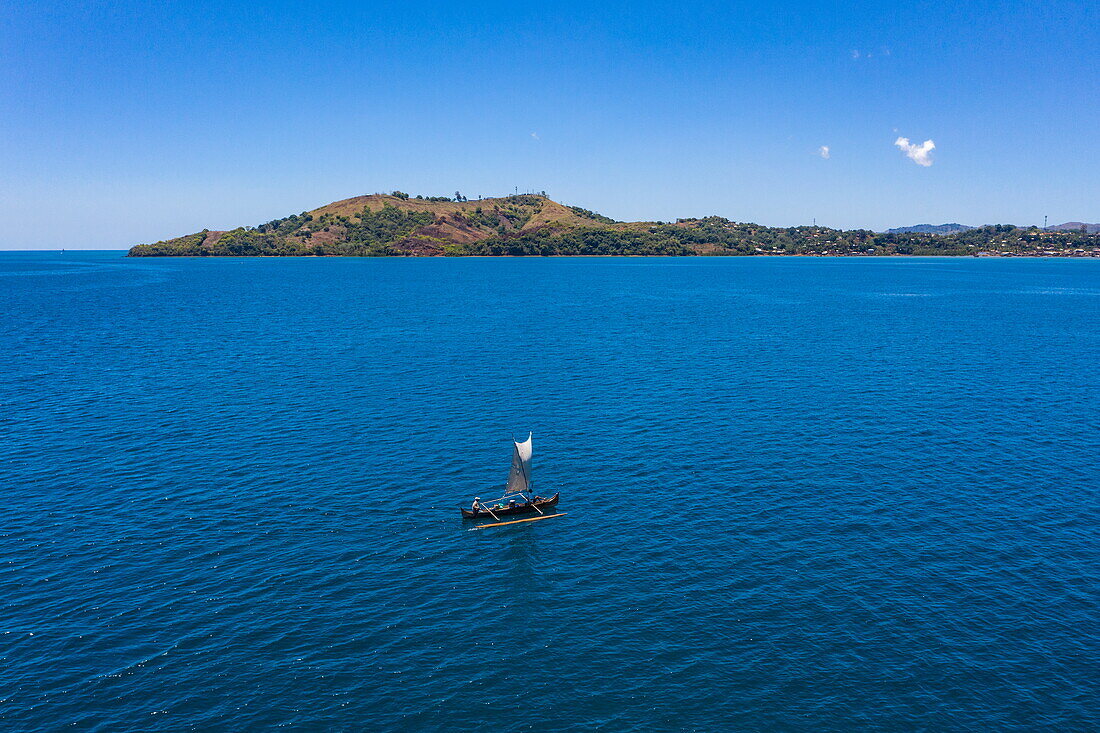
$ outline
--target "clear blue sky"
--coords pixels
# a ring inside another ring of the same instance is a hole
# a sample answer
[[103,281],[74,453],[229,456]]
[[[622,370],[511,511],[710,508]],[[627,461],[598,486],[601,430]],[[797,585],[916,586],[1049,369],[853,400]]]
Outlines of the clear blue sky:
[[[1100,221],[1100,2],[686,2],[449,3],[279,2],[68,2],[6,0],[0,14],[0,248],[119,248],[194,231],[254,224],[349,196],[398,188],[415,194],[489,196],[527,188],[622,219],[666,219],[714,214],[772,225],[818,224],[879,229],[915,223],[960,223]],[[910,140],[911,158],[897,139]]]

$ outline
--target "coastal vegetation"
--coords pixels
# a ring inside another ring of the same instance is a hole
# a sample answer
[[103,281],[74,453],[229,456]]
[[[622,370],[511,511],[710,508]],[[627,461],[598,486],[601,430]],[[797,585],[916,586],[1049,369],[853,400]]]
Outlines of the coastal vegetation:
[[580,207],[560,205],[540,193],[471,200],[456,191],[454,198],[415,196],[396,191],[335,202],[316,210],[229,231],[204,230],[185,236],[132,247],[129,256],[554,256],[561,255],[680,256],[703,255],[726,256],[781,255],[826,256],[878,256],[901,255],[1100,256],[1100,233],[1089,233],[1086,228],[1056,230],[1000,225],[955,229],[942,233],[917,226],[907,231],[840,230],[814,226],[777,228],[713,217],[680,219],[675,222],[621,222]]

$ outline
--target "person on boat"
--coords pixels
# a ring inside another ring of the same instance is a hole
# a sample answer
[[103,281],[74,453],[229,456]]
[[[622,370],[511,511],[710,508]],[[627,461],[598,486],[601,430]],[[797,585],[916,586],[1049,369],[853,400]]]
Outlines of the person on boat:
[[509,502],[508,508],[510,509],[515,508],[516,504],[516,500],[512,498]]
[[480,497],[475,497],[471,506],[472,512],[476,514],[480,511]]

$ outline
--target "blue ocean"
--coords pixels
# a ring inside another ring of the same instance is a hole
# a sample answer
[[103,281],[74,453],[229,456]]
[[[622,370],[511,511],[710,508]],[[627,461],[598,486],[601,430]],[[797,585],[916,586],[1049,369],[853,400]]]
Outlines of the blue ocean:
[[[1100,727],[1100,261],[921,258],[445,259],[125,259],[122,252],[0,253],[0,729],[16,731],[404,730],[609,731],[1095,730]],[[499,497],[516,439],[533,434],[535,491],[561,494],[561,517],[475,532],[458,511],[475,497]]]

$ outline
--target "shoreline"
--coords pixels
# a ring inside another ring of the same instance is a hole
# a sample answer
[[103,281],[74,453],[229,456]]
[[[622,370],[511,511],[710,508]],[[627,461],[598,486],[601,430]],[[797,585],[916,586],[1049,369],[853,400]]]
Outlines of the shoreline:
[[[353,259],[376,260],[454,260],[477,259],[493,260],[506,259],[592,259],[615,258],[688,260],[701,259],[905,259],[998,260],[1026,259],[1077,260],[1100,260],[1100,253],[1080,255],[1032,254],[982,255],[929,255],[895,254],[871,255],[858,254],[848,255],[826,255],[804,254],[787,255],[769,254],[747,255],[631,255],[627,254],[591,255],[470,255],[453,256],[443,255],[419,256],[383,255],[378,256],[362,255],[141,255],[137,256],[123,255],[127,259],[196,259],[203,260],[226,259]],[[8,250],[26,252],[48,252],[52,250]],[[89,252],[93,251],[128,252],[128,250],[83,250]]]

